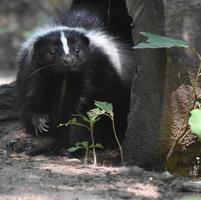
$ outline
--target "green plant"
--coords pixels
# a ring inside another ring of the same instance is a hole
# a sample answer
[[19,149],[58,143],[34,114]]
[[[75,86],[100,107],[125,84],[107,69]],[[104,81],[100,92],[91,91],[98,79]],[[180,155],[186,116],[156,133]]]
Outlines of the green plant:
[[191,112],[191,117],[189,119],[189,124],[191,128],[192,134],[193,132],[196,136],[197,135],[198,138],[201,139],[201,109],[193,109]]
[[[140,43],[134,47],[132,48],[137,49],[142,49],[149,48],[153,49],[162,48],[170,48],[174,47],[189,48],[192,52],[195,56],[196,55],[199,60],[199,66],[195,77],[193,83],[192,87],[193,89],[192,97],[193,103],[188,110],[186,118],[188,122],[188,123],[183,124],[182,131],[183,129],[183,131],[179,133],[172,145],[167,156],[168,159],[171,155],[177,143],[180,143],[186,136],[188,134],[191,132],[195,134],[200,140],[201,138],[201,111],[200,106],[197,109],[197,105],[200,105],[198,97],[197,99],[197,93],[196,89],[198,85],[198,81],[200,76],[201,76],[201,56],[197,51],[197,50],[192,47],[185,41],[171,38],[162,36],[156,34],[145,32],[141,32],[141,34],[148,38],[147,41]],[[189,113],[191,113],[191,116],[188,120]],[[189,127],[190,124],[190,129]]]
[[145,42],[140,43],[133,47],[133,49],[145,49],[149,48],[153,49],[162,48],[169,48],[176,47],[189,48],[189,46],[187,42],[185,41],[171,38],[162,36],[155,34],[147,32],[141,32],[139,33],[148,38]]
[[102,115],[104,115],[110,118],[111,119],[112,125],[114,136],[118,145],[120,153],[122,165],[124,165],[124,158],[122,148],[116,132],[115,125],[114,117],[113,108],[112,104],[110,104],[106,102],[95,101],[95,106],[100,109],[101,109],[102,113]]
[[[59,126],[63,126],[63,125],[67,126],[71,125],[75,125],[84,127],[88,129],[90,133],[92,142],[91,147],[93,151],[94,161],[94,165],[96,165],[97,164],[96,151],[95,149],[97,144],[95,144],[94,139],[94,129],[96,122],[100,120],[100,117],[104,115],[105,116],[109,117],[112,123],[113,132],[119,148],[121,157],[122,165],[124,165],[124,161],[122,148],[116,132],[114,118],[113,108],[112,104],[106,102],[96,101],[95,100],[94,106],[95,104],[95,108],[90,110],[87,112],[87,116],[84,116],[80,114],[73,114],[73,119],[64,124],[60,124]],[[75,118],[78,118],[82,120],[82,122],[79,121]],[[79,149],[75,149],[73,150],[77,150]]]
[[[99,109],[94,108],[94,109],[91,110],[87,112],[87,116],[86,116],[79,114],[73,114],[74,119],[69,120],[67,123],[58,125],[61,126],[66,125],[64,126],[74,125],[83,127],[89,130],[91,136],[92,146],[93,153],[94,167],[97,163],[96,151],[95,147],[94,136],[94,127],[96,123],[99,119],[100,114],[101,114]],[[83,122],[78,121],[77,118],[81,119],[82,121]],[[79,149],[79,148],[75,149],[72,149],[75,151]]]
[[[73,153],[71,152],[75,152],[81,149],[85,150],[84,163],[85,164],[87,164],[88,154],[89,150],[93,148],[93,147],[93,145],[89,145],[89,142],[87,141],[81,141],[83,142],[78,142],[75,144],[76,145],[72,147],[67,150],[67,151]],[[101,144],[97,143],[94,147],[97,148],[103,149],[104,148]]]

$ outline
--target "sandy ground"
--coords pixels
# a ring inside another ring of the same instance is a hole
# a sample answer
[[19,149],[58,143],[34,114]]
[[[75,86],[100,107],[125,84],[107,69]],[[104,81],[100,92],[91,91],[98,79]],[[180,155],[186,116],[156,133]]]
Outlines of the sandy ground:
[[154,173],[156,172],[148,172],[136,166],[118,167],[115,166],[102,164],[96,167],[90,164],[85,166],[83,163],[83,159],[70,159],[66,157],[56,156],[28,156],[23,153],[13,153],[9,147],[12,141],[23,140],[25,136],[22,132],[19,122],[13,122],[7,123],[0,122],[0,200],[90,200],[121,200],[125,199],[138,200],[153,200],[157,199],[168,200],[184,200],[183,198],[187,196],[201,196],[201,183],[198,178],[197,180],[199,184],[193,189],[186,188],[184,185],[193,179],[175,176],[167,172]]
[[104,166],[94,167],[91,165],[85,166],[76,159],[69,159],[62,157],[51,157],[37,156],[32,158],[17,154],[8,156],[2,155],[0,159],[0,200],[69,200],[90,200],[113,199],[117,200],[124,199],[142,200],[151,199],[182,199],[183,196],[189,195],[182,193],[180,186],[183,181],[183,179],[170,176],[167,172],[162,174],[158,174],[151,172],[147,172],[137,167],[108,167]]

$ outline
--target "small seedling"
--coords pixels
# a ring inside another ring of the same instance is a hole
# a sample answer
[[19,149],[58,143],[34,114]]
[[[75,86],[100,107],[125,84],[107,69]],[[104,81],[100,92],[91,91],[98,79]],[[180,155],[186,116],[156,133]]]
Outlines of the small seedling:
[[114,117],[113,108],[112,104],[110,104],[106,102],[95,101],[95,106],[101,110],[103,114],[101,114],[107,116],[111,119],[112,123],[113,132],[119,148],[121,159],[122,165],[124,165],[124,159],[123,152],[119,139],[118,139],[115,127]]
[[[90,146],[88,141],[83,141],[81,142],[77,142],[74,147],[69,148],[67,151],[71,153],[75,152],[82,149],[83,150],[85,150],[84,163],[86,166],[88,158],[88,154],[89,150],[93,148],[93,147],[92,143]],[[100,144],[98,143],[96,144],[95,144],[94,148],[98,148],[101,149],[105,148]]]
[[[115,138],[117,142],[120,152],[121,157],[122,165],[124,165],[124,161],[122,148],[116,132],[114,118],[113,108],[112,104],[106,102],[96,101],[95,102],[95,108],[90,110],[87,112],[87,116],[84,116],[80,114],[73,114],[73,119],[64,124],[60,124],[59,126],[63,126],[63,125],[67,126],[71,125],[75,125],[84,127],[88,129],[90,133],[92,142],[91,147],[93,151],[94,161],[94,165],[98,164],[97,163],[96,152],[97,144],[95,144],[94,139],[94,128],[97,121],[99,121],[101,116],[106,116],[110,118],[112,122],[112,126]],[[77,150],[80,149],[80,145],[78,145],[77,149],[74,148],[73,150]],[[83,123],[77,120],[76,118],[82,119]]]
[[[80,114],[73,114],[73,119],[68,121],[67,123],[63,124],[59,124],[59,127],[64,125],[65,126],[74,125],[83,127],[89,130],[91,137],[92,144],[90,145],[93,151],[93,155],[94,165],[95,167],[97,164],[96,149],[96,145],[94,139],[94,128],[96,123],[100,118],[98,117],[104,113],[98,108],[95,108],[87,112],[87,116],[84,116]],[[81,119],[83,122],[83,123],[77,120],[77,118]],[[77,149],[72,149],[75,150],[79,150]]]

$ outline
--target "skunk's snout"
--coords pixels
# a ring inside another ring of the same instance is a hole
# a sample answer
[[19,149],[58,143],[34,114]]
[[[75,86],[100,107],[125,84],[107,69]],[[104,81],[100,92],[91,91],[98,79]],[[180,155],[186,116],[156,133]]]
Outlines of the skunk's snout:
[[73,64],[73,59],[72,58],[68,56],[69,57],[65,57],[64,56],[63,61],[65,65],[69,65]]

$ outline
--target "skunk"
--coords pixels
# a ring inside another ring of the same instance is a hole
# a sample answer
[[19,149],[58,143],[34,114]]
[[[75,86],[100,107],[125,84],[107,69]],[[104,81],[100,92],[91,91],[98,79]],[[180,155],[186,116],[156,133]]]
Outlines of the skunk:
[[[22,45],[19,51],[18,60],[17,89],[18,98],[22,113],[22,120],[27,132],[37,135],[44,135],[48,134],[52,135],[57,143],[66,146],[70,146],[79,141],[90,140],[90,135],[87,129],[83,127],[74,125],[58,127],[59,123],[65,123],[71,119],[73,114],[79,114],[86,115],[86,112],[94,107],[94,100],[107,102],[113,104],[114,110],[115,121],[118,137],[122,141],[126,127],[126,121],[128,112],[131,83],[133,75],[133,54],[131,48],[114,37],[108,34],[103,24],[96,15],[85,10],[74,10],[58,17],[51,22],[37,29]],[[111,122],[107,118],[102,118],[97,124],[94,132],[96,141],[107,147],[112,147],[115,143],[112,130]]]

